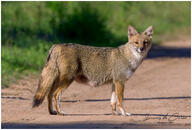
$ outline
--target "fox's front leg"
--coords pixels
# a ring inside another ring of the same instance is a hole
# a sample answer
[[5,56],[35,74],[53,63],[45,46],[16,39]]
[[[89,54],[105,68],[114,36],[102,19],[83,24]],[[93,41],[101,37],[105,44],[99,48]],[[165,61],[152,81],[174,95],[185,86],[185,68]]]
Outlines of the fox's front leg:
[[117,95],[117,105],[122,115],[124,116],[128,115],[126,116],[132,115],[130,113],[126,113],[125,111],[122,103],[124,94],[124,82],[117,81],[115,84]]

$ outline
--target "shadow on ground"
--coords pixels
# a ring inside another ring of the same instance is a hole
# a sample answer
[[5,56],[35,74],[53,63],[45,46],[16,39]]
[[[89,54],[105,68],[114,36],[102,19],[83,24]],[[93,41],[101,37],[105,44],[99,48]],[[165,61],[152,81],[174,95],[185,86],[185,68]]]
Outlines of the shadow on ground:
[[186,48],[188,47],[177,48],[179,47],[170,47],[162,46],[154,44],[151,49],[149,53],[147,58],[151,59],[152,58],[166,57],[175,58],[190,58],[191,56],[191,49],[190,47]]
[[88,129],[92,128],[97,129],[101,128],[106,129],[118,129],[122,128],[126,129],[137,128],[145,128],[143,129],[152,128],[150,129],[159,128],[157,129],[164,128],[190,128],[190,124],[176,124],[166,123],[150,124],[146,124],[128,123],[123,123],[117,124],[117,122],[111,123],[92,122],[76,122],[72,123],[59,123],[49,124],[51,123],[44,124],[40,124],[22,123],[3,123],[1,124],[3,129],[14,129],[12,128],[21,129],[27,128],[32,129],[37,129],[35,128],[42,129],[46,129],[44,128],[51,129],[63,129],[67,128],[72,129]]

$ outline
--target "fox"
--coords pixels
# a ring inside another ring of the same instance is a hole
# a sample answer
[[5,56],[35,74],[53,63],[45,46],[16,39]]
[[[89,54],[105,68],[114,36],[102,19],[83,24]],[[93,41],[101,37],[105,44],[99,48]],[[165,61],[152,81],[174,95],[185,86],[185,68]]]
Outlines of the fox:
[[[128,116],[132,113],[127,113],[124,108],[123,103],[125,82],[130,78],[138,67],[146,57],[152,45],[153,26],[149,26],[144,32],[138,32],[135,28],[128,24],[128,41],[124,44],[117,47],[97,47],[93,46],[83,45],[72,43],[58,44],[54,44],[49,51],[48,56],[46,62],[39,79],[39,83],[35,95],[33,99],[32,107],[38,107],[43,102],[45,97],[47,96],[48,104],[48,108],[49,114],[54,115],[66,115],[60,108],[60,97],[62,92],[68,88],[73,81],[75,81],[78,83],[96,87],[101,86],[105,84],[112,84],[112,91],[110,103],[111,101],[112,115],[119,115]],[[55,105],[55,110],[53,109],[53,105]],[[54,104],[52,103],[54,99]]]

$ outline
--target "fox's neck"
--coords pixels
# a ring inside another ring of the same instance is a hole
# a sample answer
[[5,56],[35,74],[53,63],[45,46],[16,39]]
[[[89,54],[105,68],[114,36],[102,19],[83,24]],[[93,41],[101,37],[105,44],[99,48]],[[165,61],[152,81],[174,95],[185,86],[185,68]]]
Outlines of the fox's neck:
[[138,52],[136,50],[133,45],[132,45],[128,43],[126,43],[126,44],[120,47],[120,49],[122,53],[127,60],[130,64],[133,69],[136,69],[141,63],[145,57],[145,56]]
[[134,58],[135,59],[139,62],[143,59],[143,55],[136,51],[136,50],[133,46],[129,45],[128,47],[131,53]]
[[136,50],[133,45],[129,44],[131,43],[127,43],[123,45],[119,47],[119,48],[123,54],[127,59],[134,59],[139,61],[143,59],[145,56],[138,52]]

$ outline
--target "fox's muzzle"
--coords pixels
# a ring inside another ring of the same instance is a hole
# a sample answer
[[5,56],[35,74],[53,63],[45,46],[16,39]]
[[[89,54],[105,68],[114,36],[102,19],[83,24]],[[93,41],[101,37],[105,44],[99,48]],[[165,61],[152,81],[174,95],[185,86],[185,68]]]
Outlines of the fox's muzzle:
[[137,51],[140,53],[144,51],[145,49],[143,46],[142,48],[138,48]]

